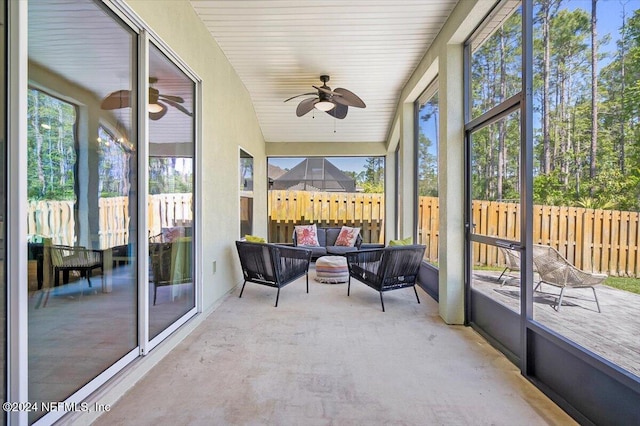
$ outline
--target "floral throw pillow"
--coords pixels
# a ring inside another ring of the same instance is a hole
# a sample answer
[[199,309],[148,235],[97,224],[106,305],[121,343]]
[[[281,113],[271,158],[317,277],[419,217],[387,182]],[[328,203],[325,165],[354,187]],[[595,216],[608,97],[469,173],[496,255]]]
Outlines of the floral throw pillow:
[[311,225],[303,225],[295,226],[296,238],[296,244],[299,246],[319,246],[317,235],[317,229],[315,224]]
[[343,246],[352,247],[354,246],[360,231],[360,228],[355,228],[343,226],[337,239],[335,245],[338,246]]

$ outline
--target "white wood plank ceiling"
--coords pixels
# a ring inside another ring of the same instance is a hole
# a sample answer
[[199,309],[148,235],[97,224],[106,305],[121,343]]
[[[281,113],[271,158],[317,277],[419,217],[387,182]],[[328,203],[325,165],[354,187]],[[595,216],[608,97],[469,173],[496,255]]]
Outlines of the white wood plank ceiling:
[[[449,16],[459,0],[190,0],[193,7],[222,49],[250,93],[266,142],[386,142],[401,90]],[[296,117],[296,107],[303,97],[284,103],[285,99],[298,94],[314,92],[312,85],[322,86],[319,78],[323,73],[331,76],[328,86],[345,88],[357,94],[368,106],[364,109],[350,107],[346,119],[338,120],[316,109],[300,118]]]

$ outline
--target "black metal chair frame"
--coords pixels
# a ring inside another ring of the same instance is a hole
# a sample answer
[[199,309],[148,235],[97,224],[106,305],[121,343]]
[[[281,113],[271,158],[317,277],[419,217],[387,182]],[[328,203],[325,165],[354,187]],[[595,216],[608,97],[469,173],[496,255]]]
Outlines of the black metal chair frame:
[[247,281],[254,283],[277,288],[275,307],[278,306],[280,289],[302,276],[306,276],[306,292],[309,293],[309,286],[308,271],[311,260],[312,251],[304,248],[288,247],[265,243],[255,243],[244,241],[235,241],[243,273],[244,282],[239,297],[241,298]]
[[410,246],[399,246],[345,253],[349,269],[348,292],[349,297],[352,277],[379,292],[383,313],[385,310],[383,292],[395,290],[409,287],[413,287],[418,304],[420,302],[416,287],[419,269],[427,246],[421,245],[412,245]]

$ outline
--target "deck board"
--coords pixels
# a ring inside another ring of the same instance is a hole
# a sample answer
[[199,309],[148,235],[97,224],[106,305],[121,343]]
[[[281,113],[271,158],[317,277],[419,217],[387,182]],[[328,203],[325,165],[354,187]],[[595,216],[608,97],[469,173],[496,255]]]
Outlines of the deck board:
[[[588,288],[582,289],[566,289],[560,311],[554,309],[560,289],[544,283],[541,291],[534,292],[534,320],[602,357],[614,363],[633,374],[640,377],[640,295],[603,285],[595,286],[602,313],[598,313],[592,290]],[[505,285],[501,287],[498,274],[491,271],[473,271],[473,288],[512,310],[519,311],[520,286],[517,278],[507,279]]]

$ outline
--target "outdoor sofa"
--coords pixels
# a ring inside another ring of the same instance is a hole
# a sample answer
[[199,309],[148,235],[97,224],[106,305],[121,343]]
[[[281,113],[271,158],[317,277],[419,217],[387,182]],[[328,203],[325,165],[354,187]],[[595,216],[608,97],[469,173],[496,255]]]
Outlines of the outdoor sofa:
[[299,245],[299,239],[295,228],[292,236],[294,247],[299,246],[312,250],[312,260],[316,260],[320,257],[327,255],[336,255],[341,256],[348,252],[356,251],[361,249],[363,241],[359,232],[353,246],[345,246],[335,245],[342,228],[343,227],[316,227],[316,233],[318,246],[306,245]]

